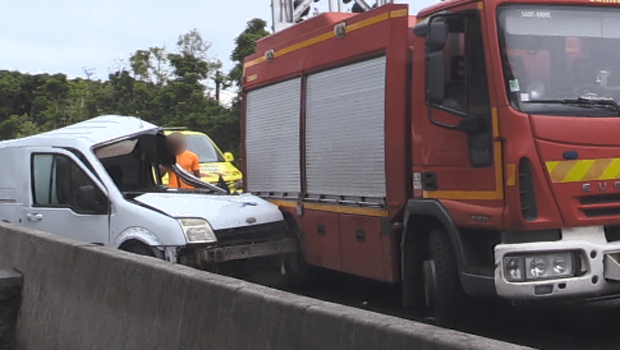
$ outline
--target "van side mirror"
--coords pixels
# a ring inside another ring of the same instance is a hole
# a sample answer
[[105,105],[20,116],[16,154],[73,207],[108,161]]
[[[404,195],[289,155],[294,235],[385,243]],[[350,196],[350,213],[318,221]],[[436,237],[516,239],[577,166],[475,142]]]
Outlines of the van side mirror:
[[234,157],[232,153],[230,152],[225,152],[224,155],[224,160],[227,162],[232,162],[230,163],[234,162]]

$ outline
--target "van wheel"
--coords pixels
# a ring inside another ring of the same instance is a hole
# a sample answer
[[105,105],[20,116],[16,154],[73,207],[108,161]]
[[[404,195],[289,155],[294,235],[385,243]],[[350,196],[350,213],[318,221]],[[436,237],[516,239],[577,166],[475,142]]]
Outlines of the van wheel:
[[428,259],[424,261],[423,267],[424,287],[426,303],[432,310],[437,324],[441,326],[450,327],[454,327],[460,324],[467,309],[468,299],[463,290],[460,283],[455,255],[452,248],[451,242],[447,234],[444,229],[437,228],[431,231],[428,244]]
[[285,255],[283,263],[283,272],[286,284],[297,286],[302,286],[306,284],[309,280],[309,268],[304,259],[303,254],[299,253],[293,253]]
[[295,236],[297,243],[297,251],[295,252],[284,255],[282,263],[282,269],[281,273],[283,274],[286,284],[297,286],[304,286],[310,281],[310,270],[305,260],[303,244],[297,229],[291,231],[294,238]]
[[136,254],[145,256],[156,257],[151,247],[141,242],[136,241],[132,241],[130,242],[124,243],[119,249]]

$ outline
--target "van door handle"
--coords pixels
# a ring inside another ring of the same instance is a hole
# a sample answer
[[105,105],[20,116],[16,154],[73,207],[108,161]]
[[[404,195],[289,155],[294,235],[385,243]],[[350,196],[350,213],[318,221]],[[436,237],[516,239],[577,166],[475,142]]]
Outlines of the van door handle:
[[39,213],[28,213],[27,216],[28,220],[33,222],[40,221],[43,219],[43,215]]

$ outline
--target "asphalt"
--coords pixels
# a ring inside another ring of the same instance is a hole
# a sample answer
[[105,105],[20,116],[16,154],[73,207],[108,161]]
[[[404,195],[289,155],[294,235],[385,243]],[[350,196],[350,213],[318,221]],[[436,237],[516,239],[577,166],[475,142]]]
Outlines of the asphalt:
[[[504,302],[484,300],[474,301],[475,308],[464,323],[458,330],[516,344],[547,350],[564,349],[584,349],[588,350],[611,349],[620,349],[620,298],[602,301],[583,303],[566,303],[551,305],[522,305],[514,306]],[[325,270],[318,270],[313,273],[312,282],[304,287],[293,287],[284,285],[276,276],[266,274],[237,276],[248,280],[309,297],[434,325],[433,319],[426,310],[406,310],[400,305],[401,295],[398,286],[381,283]]]

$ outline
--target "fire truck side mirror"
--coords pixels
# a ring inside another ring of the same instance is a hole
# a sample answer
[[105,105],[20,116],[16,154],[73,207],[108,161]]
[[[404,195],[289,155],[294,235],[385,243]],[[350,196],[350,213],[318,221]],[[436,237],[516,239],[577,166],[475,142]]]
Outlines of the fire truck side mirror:
[[447,41],[448,34],[449,30],[449,26],[447,22],[442,19],[431,21],[427,26],[427,31],[425,44],[426,48],[426,52],[429,54],[443,50]]
[[439,105],[443,103],[445,99],[444,72],[444,63],[443,50],[438,52],[434,52],[426,55],[427,70],[426,71],[426,85],[428,102],[431,104]]

